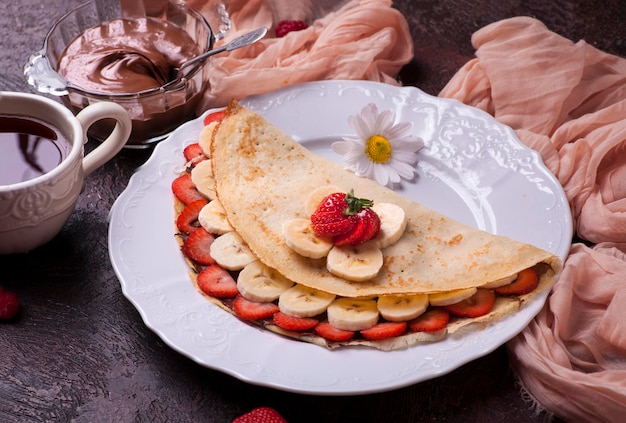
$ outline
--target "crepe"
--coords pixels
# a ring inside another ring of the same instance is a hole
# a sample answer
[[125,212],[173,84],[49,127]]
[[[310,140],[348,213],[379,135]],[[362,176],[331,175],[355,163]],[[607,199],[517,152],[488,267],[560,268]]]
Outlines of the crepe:
[[[512,275],[541,263],[546,264],[538,267],[540,278],[538,292],[552,285],[563,265],[558,257],[537,247],[483,231],[458,222],[371,180],[357,176],[340,165],[314,154],[260,116],[234,101],[228,108],[226,116],[214,132],[211,144],[211,156],[217,196],[226,211],[227,218],[235,230],[259,259],[292,281],[344,297],[360,297],[396,294],[413,294],[443,292],[480,286]],[[364,282],[349,281],[331,274],[326,268],[325,259],[312,259],[301,256],[286,245],[282,232],[283,222],[298,217],[308,217],[305,212],[306,198],[316,187],[333,184],[346,192],[353,190],[356,196],[379,202],[393,203],[403,208],[408,218],[407,228],[399,241],[383,250],[384,261],[382,269],[376,277]]]

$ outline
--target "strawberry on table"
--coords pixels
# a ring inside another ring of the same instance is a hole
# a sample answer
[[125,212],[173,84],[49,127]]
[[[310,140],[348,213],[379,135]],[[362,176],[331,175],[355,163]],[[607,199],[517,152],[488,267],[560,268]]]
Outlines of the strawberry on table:
[[186,173],[173,180],[171,187],[174,195],[178,199],[185,204],[189,204],[196,200],[205,199],[205,198],[197,189],[191,178],[191,174]]
[[19,302],[17,297],[15,293],[7,291],[0,287],[0,320],[10,320],[14,318],[17,314],[19,309]]
[[423,314],[408,322],[409,329],[414,332],[436,332],[445,329],[450,319],[450,315],[448,311],[442,308],[434,308],[427,311]]
[[211,265],[215,263],[215,261],[210,254],[210,246],[216,238],[207,231],[201,227],[191,232],[191,233],[184,242],[182,248],[183,254],[193,261],[202,265]]
[[308,26],[304,21],[300,20],[282,20],[276,25],[275,30],[276,37],[283,37],[290,32],[303,30],[307,28]]
[[496,292],[501,295],[524,295],[529,293],[535,289],[538,285],[538,276],[535,270],[531,268],[528,268],[519,272],[517,278],[510,284],[495,288]]
[[253,301],[247,299],[241,295],[237,295],[233,302],[233,309],[236,315],[243,320],[251,320],[251,321],[269,318],[279,311],[279,309],[277,305],[271,302],[266,303]]
[[186,205],[177,218],[176,223],[177,227],[182,233],[189,234],[201,226],[198,221],[199,214],[202,209],[208,202],[204,199],[200,199]]
[[320,322],[316,319],[311,317],[302,317],[292,316],[288,314],[282,312],[278,312],[273,315],[273,322],[278,326],[286,330],[295,331],[305,331],[311,329],[316,326]]
[[445,306],[444,307],[447,311],[456,316],[473,318],[482,316],[490,312],[494,306],[496,297],[495,291],[491,289],[479,288],[475,294],[471,297],[457,303]]
[[288,423],[276,410],[268,407],[259,407],[234,419],[232,423]]
[[366,339],[371,340],[381,340],[385,339],[399,336],[405,333],[407,328],[407,322],[381,322],[370,328],[366,329],[360,331],[361,335]]
[[217,264],[212,264],[207,267],[197,275],[197,283],[200,290],[206,294],[216,298],[235,298],[239,293],[236,282],[230,273]]
[[354,336],[354,332],[352,331],[338,329],[333,327],[330,323],[326,322],[320,322],[314,329],[317,334],[322,337],[330,341],[341,342],[351,340]]

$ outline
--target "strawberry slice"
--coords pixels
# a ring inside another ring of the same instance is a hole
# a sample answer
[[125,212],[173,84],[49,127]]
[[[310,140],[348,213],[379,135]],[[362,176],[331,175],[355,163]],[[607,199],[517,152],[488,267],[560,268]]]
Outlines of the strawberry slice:
[[318,214],[312,227],[316,235],[317,236],[323,238],[329,238],[345,234],[354,231],[358,221],[356,216],[343,216],[339,219],[329,213],[324,214]]
[[208,203],[205,199],[200,199],[186,205],[177,218],[176,223],[177,227],[182,233],[189,234],[201,226],[198,220],[198,216],[203,207]]
[[0,286],[0,320],[10,320],[14,319],[17,314],[19,310],[19,302],[16,294],[10,291],[6,291]]
[[277,411],[272,408],[266,407],[260,407],[252,410],[234,419],[231,423],[288,423]]
[[450,318],[450,315],[448,311],[442,308],[434,308],[427,311],[418,317],[408,322],[409,329],[414,332],[437,332],[446,328]]
[[343,330],[335,328],[328,322],[320,322],[314,329],[317,334],[322,337],[328,340],[337,342],[341,342],[350,340],[354,335],[354,331]]
[[273,322],[278,326],[286,330],[295,331],[305,331],[311,329],[316,326],[319,322],[317,319],[309,317],[299,317],[286,314],[282,312],[278,312],[273,315]]
[[230,273],[217,264],[211,264],[197,275],[197,283],[200,290],[210,296],[217,298],[235,298],[239,293],[236,282]]
[[479,288],[475,294],[471,297],[457,303],[445,306],[443,307],[452,314],[457,316],[475,318],[489,313],[492,309],[495,303],[496,295],[494,290],[490,289]]
[[211,265],[215,263],[214,259],[210,256],[210,247],[215,238],[207,231],[201,227],[191,232],[191,233],[184,242],[182,248],[183,254],[197,263],[203,265]]
[[201,161],[207,159],[199,143],[193,143],[186,146],[183,151],[183,154],[189,165],[194,166]]
[[503,295],[524,295],[529,293],[535,289],[538,285],[538,276],[536,271],[531,268],[520,271],[515,280],[510,284],[495,288],[496,293]]
[[366,339],[371,340],[381,340],[402,335],[406,331],[407,327],[407,322],[381,322],[370,328],[360,331],[361,335]]
[[357,222],[353,230],[345,234],[340,235],[335,238],[333,242],[334,244],[339,246],[346,245],[351,245],[355,246],[374,238],[378,233],[380,229],[380,218],[371,208],[366,208],[360,210],[356,215]]
[[187,173],[178,177],[173,181],[171,186],[173,194],[182,202],[185,204],[189,204],[194,201],[204,198],[196,188],[194,184],[191,179],[191,175]]
[[279,311],[279,309],[277,305],[271,302],[266,303],[253,301],[247,299],[241,295],[237,295],[233,302],[233,309],[237,316],[243,320],[247,320],[251,321],[264,319],[270,317]]
[[226,111],[224,110],[220,110],[222,111],[217,111],[212,113],[208,115],[204,118],[203,123],[205,126],[208,125],[213,122],[219,122],[225,117]]

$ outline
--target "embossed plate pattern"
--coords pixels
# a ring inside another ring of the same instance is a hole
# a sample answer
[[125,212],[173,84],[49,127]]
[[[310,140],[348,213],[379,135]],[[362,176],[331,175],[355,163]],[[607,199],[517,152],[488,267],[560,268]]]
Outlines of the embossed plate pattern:
[[[491,352],[521,331],[540,310],[548,294],[542,295],[513,316],[478,331],[451,336],[442,341],[391,352],[357,348],[329,351],[320,347],[287,339],[245,324],[206,301],[192,286],[174,235],[174,218],[170,186],[182,164],[182,147],[196,141],[203,122],[201,117],[182,126],[156,148],[152,156],[132,177],[127,188],[115,202],[110,215],[109,246],[111,260],[125,295],[136,307],[146,324],[174,349],[202,365],[219,370],[247,382],[293,392],[326,395],[361,394],[395,389],[445,374],[472,360]],[[421,151],[417,179],[398,188],[404,194],[464,223],[544,248],[564,258],[568,252],[572,233],[569,207],[560,185],[542,164],[538,155],[521,144],[512,131],[481,111],[454,101],[430,96],[413,87],[398,87],[366,81],[330,81],[308,83],[243,100],[243,104],[264,116],[311,150],[332,160],[341,161],[330,149],[331,142],[351,133],[346,117],[356,114],[369,102],[375,102],[380,110],[393,109],[399,120],[414,121],[414,133],[425,140],[427,146]]]

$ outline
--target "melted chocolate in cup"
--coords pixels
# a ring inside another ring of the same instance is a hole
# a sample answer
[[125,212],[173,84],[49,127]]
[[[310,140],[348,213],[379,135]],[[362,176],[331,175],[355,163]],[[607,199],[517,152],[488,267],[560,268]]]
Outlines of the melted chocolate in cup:
[[[67,45],[59,57],[56,71],[68,81],[68,95],[63,98],[64,103],[75,113],[94,101],[113,101],[125,108],[131,117],[133,128],[126,147],[139,147],[162,139],[184,122],[196,117],[195,109],[200,100],[206,79],[204,63],[200,63],[183,80],[172,82],[173,69],[177,69],[185,62],[201,54],[212,46],[210,29],[204,20],[208,37],[204,50],[185,29],[169,21],[148,17],[125,19],[112,19],[85,30]],[[89,128],[89,135],[99,140],[106,139],[115,122],[101,121]]]

